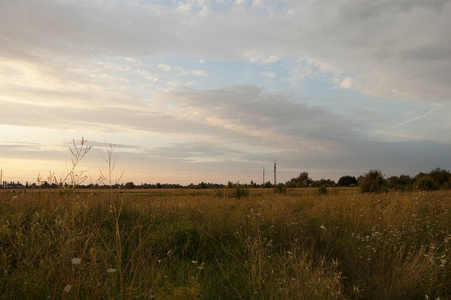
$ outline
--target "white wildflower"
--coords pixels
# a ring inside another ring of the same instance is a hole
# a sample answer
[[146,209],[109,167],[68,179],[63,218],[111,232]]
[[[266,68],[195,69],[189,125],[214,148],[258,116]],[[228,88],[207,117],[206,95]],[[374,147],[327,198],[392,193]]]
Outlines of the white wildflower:
[[76,257],[71,260],[71,261],[73,265],[79,265],[81,262],[81,258]]
[[66,285],[63,290],[63,292],[69,293],[72,287],[71,285]]
[[110,268],[109,269],[108,268],[106,272],[109,273],[115,273],[117,270],[118,269]]

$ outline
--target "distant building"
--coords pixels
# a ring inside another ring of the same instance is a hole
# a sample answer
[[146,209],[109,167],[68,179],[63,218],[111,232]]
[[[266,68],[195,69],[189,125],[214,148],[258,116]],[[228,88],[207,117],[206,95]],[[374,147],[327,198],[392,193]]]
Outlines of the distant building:
[[24,185],[19,182],[15,183],[16,182],[11,182],[7,183],[5,180],[3,183],[3,188],[8,189],[21,189],[25,188]]

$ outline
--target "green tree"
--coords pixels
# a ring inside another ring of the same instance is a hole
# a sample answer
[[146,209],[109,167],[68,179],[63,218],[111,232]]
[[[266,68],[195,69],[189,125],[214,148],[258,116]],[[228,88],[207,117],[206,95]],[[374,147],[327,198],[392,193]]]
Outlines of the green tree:
[[280,194],[285,194],[287,191],[287,187],[282,183],[280,183],[275,186],[274,187],[274,192]]
[[273,184],[269,181],[268,181],[262,186],[265,188],[272,188],[273,186]]
[[415,185],[416,189],[423,191],[430,191],[437,190],[440,188],[438,182],[429,174],[419,173],[415,178]]
[[297,179],[297,187],[308,187],[312,184],[313,180],[310,178],[308,172],[301,172]]
[[387,179],[387,187],[392,190],[397,191],[410,191],[412,190],[413,180],[409,175],[400,175],[399,177],[397,176],[391,176],[391,177]]
[[386,192],[387,190],[386,183],[386,179],[385,181],[384,176],[381,171],[377,170],[370,170],[369,172],[365,174],[359,183],[362,192],[365,193],[379,193]]
[[450,188],[451,186],[451,173],[448,171],[440,168],[436,168],[429,173],[429,176],[435,181],[439,188]]
[[339,186],[348,187],[352,185],[352,184],[356,185],[357,184],[357,180],[355,176],[345,175],[347,176],[343,176],[338,180],[338,184]]
[[125,189],[133,189],[135,186],[136,185],[132,182],[127,182],[124,186]]

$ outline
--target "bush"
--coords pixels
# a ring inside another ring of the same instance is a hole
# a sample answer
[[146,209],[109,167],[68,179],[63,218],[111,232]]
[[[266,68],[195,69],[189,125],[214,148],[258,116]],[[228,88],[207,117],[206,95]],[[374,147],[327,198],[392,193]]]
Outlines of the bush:
[[356,177],[347,175],[346,176],[342,176],[338,181],[338,185],[340,186],[347,187],[351,186],[353,184],[357,184],[357,180]]
[[287,188],[284,184],[280,183],[274,187],[274,192],[280,194],[285,194],[287,192]]
[[436,168],[429,173],[429,175],[432,179],[438,186],[438,188],[449,188],[449,184],[451,180],[451,173],[448,171],[440,168]]
[[317,190],[318,195],[327,195],[329,192],[326,186],[323,186],[319,187],[318,192]]
[[429,191],[438,190],[439,188],[439,184],[429,175],[424,174],[424,175],[419,176],[416,180],[416,181],[415,185],[418,190],[425,191]]
[[239,199],[243,197],[249,197],[249,187],[246,185],[242,185],[238,183],[234,185],[234,189],[232,193],[232,197],[238,199]]
[[220,188],[215,188],[214,197],[217,198],[224,198],[225,194],[224,195],[224,190]]
[[411,191],[412,189],[413,180],[410,176],[406,175],[402,175],[398,177],[397,176],[393,176],[387,179],[387,185],[389,189],[396,191],[403,191],[401,192],[407,191]]
[[359,184],[360,184],[361,190],[364,193],[380,193],[385,192],[387,191],[386,182],[383,175],[381,171],[377,170],[370,170],[369,172],[364,175]]

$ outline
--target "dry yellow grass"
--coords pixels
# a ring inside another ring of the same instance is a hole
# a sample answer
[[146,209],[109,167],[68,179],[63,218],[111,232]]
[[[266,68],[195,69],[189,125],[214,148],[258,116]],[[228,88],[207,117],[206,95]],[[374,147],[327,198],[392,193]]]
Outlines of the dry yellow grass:
[[136,190],[108,192],[96,190],[84,191],[35,190],[20,194],[0,191],[0,294],[5,298],[146,298],[169,299],[173,298],[236,299],[292,299],[301,298],[340,299],[347,298],[376,299],[449,298],[451,294],[450,250],[451,232],[451,191],[395,193],[372,195],[359,194],[356,189],[333,189],[329,195],[317,195],[315,189],[295,189],[279,196],[271,190],[251,189],[249,198],[234,199],[228,190],[220,192],[212,190]]

